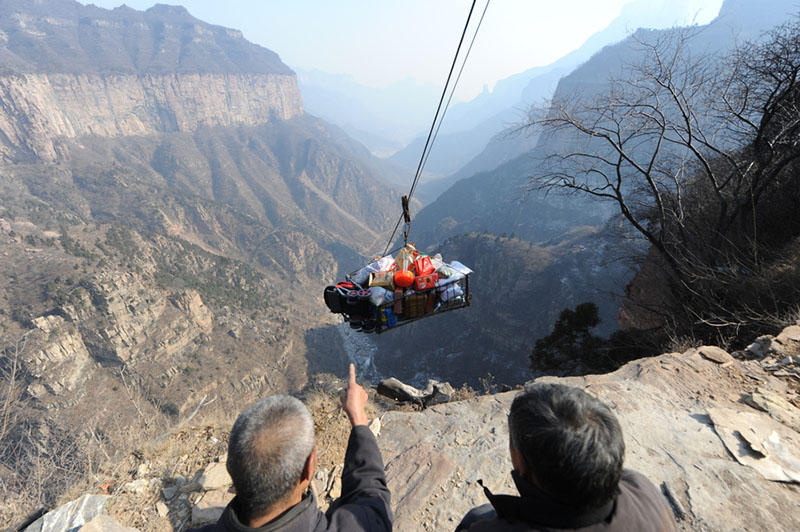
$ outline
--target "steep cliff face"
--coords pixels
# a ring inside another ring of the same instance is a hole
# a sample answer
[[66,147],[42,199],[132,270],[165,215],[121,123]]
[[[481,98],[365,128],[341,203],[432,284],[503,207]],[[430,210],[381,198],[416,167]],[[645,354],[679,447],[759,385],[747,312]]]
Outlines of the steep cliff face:
[[193,132],[202,127],[225,126],[256,126],[275,120],[284,120],[302,114],[301,96],[294,76],[278,74],[196,74],[144,75],[60,74],[25,74],[0,77],[0,162],[19,162],[54,161],[68,154],[62,140],[92,135],[102,137],[143,136],[169,132]]
[[291,118],[302,113],[301,97],[294,73],[271,51],[246,41],[238,31],[207,24],[191,16],[184,8],[158,5],[142,13],[125,7],[110,11],[68,0],[12,1],[0,5],[0,162],[54,161],[68,154],[62,141],[90,135],[104,137],[152,135],[167,132],[191,132],[207,126],[253,126]]
[[[338,130],[304,113],[294,74],[273,52],[246,41],[238,31],[204,24],[182,8],[157,6],[143,13],[124,7],[110,11],[68,0],[3,0],[0,4],[0,384],[11,378],[14,397],[6,402],[8,390],[0,385],[0,402],[13,410],[8,430],[0,429],[0,482],[15,494],[0,505],[0,522],[8,522],[5,512],[58,498],[69,480],[94,461],[93,451],[81,442],[100,438],[103,449],[121,449],[146,431],[155,431],[207,403],[233,408],[269,393],[297,391],[337,347],[331,333],[309,334],[309,330],[332,321],[317,295],[344,269],[351,270],[391,228],[396,194],[384,184],[382,163]],[[41,492],[29,498],[25,485],[37,467],[58,472]],[[307,357],[312,348],[325,356]],[[69,468],[57,461],[69,458]]]

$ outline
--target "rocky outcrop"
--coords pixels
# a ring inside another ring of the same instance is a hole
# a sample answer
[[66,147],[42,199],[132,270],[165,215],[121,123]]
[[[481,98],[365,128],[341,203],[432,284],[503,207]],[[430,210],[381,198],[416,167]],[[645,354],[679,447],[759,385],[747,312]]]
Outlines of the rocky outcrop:
[[[28,349],[22,350],[22,366],[28,376],[27,390],[30,395],[46,404],[71,391],[80,396],[80,387],[100,365],[128,366],[146,362],[154,356],[161,360],[169,360],[185,351],[200,337],[210,335],[214,325],[212,313],[205,305],[197,291],[189,289],[167,293],[154,289],[135,273],[116,274],[104,273],[72,292],[69,303],[57,310],[62,315],[45,315],[32,320],[35,330],[27,341]],[[178,372],[174,367],[168,373]]]
[[302,114],[302,102],[295,76],[287,74],[206,74],[145,75],[57,74],[24,74],[0,77],[0,162],[19,162],[53,161],[68,154],[63,140],[92,135],[101,137],[142,136],[168,132],[192,132],[202,127],[227,126],[255,126],[275,120],[283,120]]
[[[742,360],[717,347],[708,346],[636,361],[611,374],[567,378],[545,377],[539,380],[577,385],[607,403],[621,420],[626,442],[626,467],[642,472],[661,490],[668,505],[674,510],[679,531],[777,530],[793,530],[800,471],[800,436],[793,422],[799,412],[796,382],[777,379],[762,367],[762,360]],[[389,412],[380,417],[378,440],[385,461],[397,531],[452,530],[471,507],[487,502],[478,481],[482,480],[494,493],[514,493],[508,449],[507,414],[516,391],[431,407],[421,412]],[[196,524],[217,519],[228,500],[228,477],[197,502],[192,514]],[[800,336],[795,339],[798,327],[790,327],[777,337],[761,337],[762,356],[796,356],[800,351]],[[338,465],[331,471],[319,471],[314,483],[320,502],[339,496],[341,469]],[[199,478],[220,465],[212,463],[197,474]]]
[[[800,435],[792,427],[793,414],[798,414],[796,385],[770,375],[757,360],[739,360],[718,348],[702,348],[632,362],[612,374],[567,378],[545,377],[541,379],[580,386],[610,405],[622,423],[626,442],[626,466],[641,472],[676,499],[673,508],[685,516],[677,521],[680,530],[788,530],[796,527],[797,488],[800,453]],[[379,442],[383,451],[398,530],[452,530],[467,510],[486,501],[477,479],[481,479],[495,493],[516,493],[509,474],[507,413],[516,391],[432,407],[421,413],[394,412],[383,415]],[[784,357],[800,351],[800,341],[791,346],[781,344]],[[749,405],[753,400],[765,405],[764,396],[773,398],[769,406],[754,408]]]
[[[199,335],[210,333],[213,326],[212,315],[195,290],[187,290],[169,295],[151,289],[138,274],[128,273],[120,275],[105,275],[88,285],[88,289],[93,306],[92,315],[100,314],[104,326],[92,330],[92,324],[80,319],[79,310],[71,316],[76,323],[83,326],[86,340],[92,347],[97,358],[108,359],[121,363],[129,362],[141,351],[145,343],[151,339],[157,349],[165,355],[171,356],[185,347]],[[68,307],[67,312],[72,313],[74,308]],[[154,336],[153,331],[159,331],[159,336]]]
[[73,327],[68,327],[63,317],[57,316],[47,316],[34,319],[33,323],[45,339],[41,347],[24,356],[24,363],[27,371],[33,379],[27,389],[30,395],[39,399],[49,393],[57,396],[67,391],[71,391],[86,380],[91,368],[94,364],[79,332]]

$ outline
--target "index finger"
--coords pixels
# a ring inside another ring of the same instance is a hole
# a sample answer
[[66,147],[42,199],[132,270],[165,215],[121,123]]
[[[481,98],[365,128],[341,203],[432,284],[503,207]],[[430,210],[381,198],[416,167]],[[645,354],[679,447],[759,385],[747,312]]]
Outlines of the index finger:
[[349,367],[349,387],[352,387],[356,385],[356,376],[355,367],[353,363],[351,363]]

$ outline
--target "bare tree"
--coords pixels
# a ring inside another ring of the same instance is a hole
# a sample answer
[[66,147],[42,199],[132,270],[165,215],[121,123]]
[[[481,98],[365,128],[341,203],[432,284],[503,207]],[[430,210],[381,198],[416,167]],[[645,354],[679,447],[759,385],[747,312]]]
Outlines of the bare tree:
[[718,283],[760,270],[767,243],[758,227],[768,221],[777,196],[790,189],[796,192],[790,171],[800,157],[800,24],[796,21],[776,29],[760,44],[748,43],[724,58],[692,52],[697,29],[669,31],[654,40],[645,36],[635,41],[643,61],[627,67],[627,74],[611,80],[602,93],[554,99],[545,110],[532,110],[530,125],[540,127],[552,150],[543,154],[539,173],[532,177],[540,188],[579,193],[616,203],[621,215],[657,252],[684,297],[700,297],[706,305],[716,297],[707,291],[709,279]]
[[22,368],[21,357],[27,344],[28,334],[22,334],[12,345],[0,350],[0,446],[5,445],[10,432],[24,414],[23,383],[21,378]]

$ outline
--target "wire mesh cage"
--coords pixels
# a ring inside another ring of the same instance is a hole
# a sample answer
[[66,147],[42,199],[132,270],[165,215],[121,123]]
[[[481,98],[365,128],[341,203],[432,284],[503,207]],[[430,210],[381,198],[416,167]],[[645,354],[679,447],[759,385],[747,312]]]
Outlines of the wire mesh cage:
[[425,318],[470,306],[469,275],[464,276],[452,281],[443,283],[425,290],[411,290],[404,293],[399,297],[375,307],[376,321],[375,332],[379,334],[400,326],[408,324]]
[[[418,254],[414,271],[426,273],[419,275],[412,274],[402,266],[399,270],[391,255],[374,259],[370,264],[346,276],[346,280],[335,285],[326,287],[324,296],[326,304],[332,312],[341,314],[354,330],[366,333],[381,333],[419,320],[470,306],[471,302],[470,287],[470,269],[458,262],[444,263],[438,255],[431,260],[427,255]],[[398,287],[398,276],[407,275],[406,282]]]

